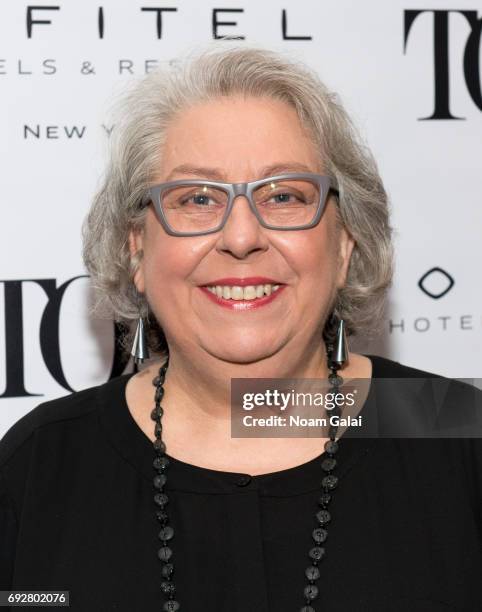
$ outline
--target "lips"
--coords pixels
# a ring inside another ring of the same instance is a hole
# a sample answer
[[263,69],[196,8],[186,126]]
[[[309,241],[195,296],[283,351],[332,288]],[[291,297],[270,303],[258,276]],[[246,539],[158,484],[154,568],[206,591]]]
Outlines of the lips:
[[238,278],[232,277],[227,277],[213,280],[206,283],[200,286],[206,287],[219,285],[220,286],[226,285],[233,286],[238,286],[243,287],[251,285],[271,284],[274,285],[283,285],[286,283],[283,283],[278,280],[272,278],[259,276],[255,276],[253,277]]
[[270,304],[282,294],[287,285],[273,285],[269,283],[253,285],[245,286],[243,292],[243,287],[239,285],[219,285],[213,286],[199,287],[200,289],[210,301],[219,306],[238,312],[256,309]]

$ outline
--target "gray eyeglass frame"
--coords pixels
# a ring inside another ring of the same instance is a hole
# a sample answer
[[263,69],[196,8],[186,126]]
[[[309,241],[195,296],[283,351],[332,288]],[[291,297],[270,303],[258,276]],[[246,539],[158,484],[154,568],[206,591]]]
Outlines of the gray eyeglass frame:
[[[339,195],[332,178],[327,176],[311,173],[289,173],[244,183],[227,183],[197,179],[189,179],[172,181],[159,184],[150,187],[141,200],[141,207],[148,206],[151,201],[154,205],[156,214],[167,234],[174,236],[196,236],[217,233],[223,229],[234,205],[235,198],[240,195],[245,196],[248,200],[251,210],[262,227],[279,231],[288,231],[308,229],[317,225],[321,218],[330,190]],[[290,227],[273,226],[265,222],[260,215],[252,198],[252,194],[254,190],[265,184],[283,179],[288,180],[295,179],[308,180],[318,185],[320,192],[320,198],[315,216],[310,223],[302,225]],[[162,193],[169,189],[179,186],[186,186],[200,184],[223,190],[228,194],[228,203],[223,218],[217,227],[209,230],[198,232],[182,232],[174,230],[170,227],[161,205]]]

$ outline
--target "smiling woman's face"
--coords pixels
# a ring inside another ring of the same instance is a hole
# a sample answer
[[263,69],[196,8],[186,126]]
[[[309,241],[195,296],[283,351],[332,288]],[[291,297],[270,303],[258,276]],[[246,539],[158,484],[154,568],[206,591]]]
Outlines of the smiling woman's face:
[[[144,254],[135,280],[139,291],[145,293],[150,307],[164,331],[170,348],[197,359],[205,354],[233,363],[247,363],[264,359],[278,353],[287,355],[301,351],[311,342],[321,340],[321,331],[338,287],[344,284],[353,242],[345,230],[336,228],[335,201],[329,198],[319,225],[306,230],[290,231],[267,230],[259,224],[244,196],[238,196],[223,231],[203,236],[179,237],[168,235],[159,222],[152,206],[147,210],[144,231],[130,238],[131,253],[143,248]],[[302,171],[323,174],[318,153],[302,127],[295,110],[285,103],[267,98],[226,97],[192,107],[176,116],[168,130],[161,167],[155,178],[156,182],[189,178],[209,178],[201,173],[181,173],[175,169],[181,165],[216,170],[220,180],[227,182],[247,182],[282,173]],[[282,286],[268,298],[250,302],[219,299],[205,287],[219,284],[216,280],[230,278],[229,285],[251,277],[251,285],[265,284],[259,277],[275,281]],[[276,171],[266,172],[266,168],[279,166]]]

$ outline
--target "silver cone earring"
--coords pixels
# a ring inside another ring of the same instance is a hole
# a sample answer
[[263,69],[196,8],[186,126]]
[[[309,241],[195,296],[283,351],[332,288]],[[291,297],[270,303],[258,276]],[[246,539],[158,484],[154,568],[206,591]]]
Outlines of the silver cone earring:
[[147,344],[147,340],[146,335],[143,318],[139,316],[136,330],[132,347],[131,354],[134,358],[134,361],[136,365],[143,362],[144,360],[149,358],[149,352]]
[[150,357],[147,340],[146,332],[144,324],[144,320],[141,314],[139,303],[139,297],[136,291],[137,296],[139,315],[131,352],[131,354],[134,358],[134,362],[136,366]]
[[340,318],[336,338],[333,346],[333,350],[331,356],[331,361],[338,365],[340,367],[345,364],[348,360],[348,345],[345,331],[345,327],[344,320]]

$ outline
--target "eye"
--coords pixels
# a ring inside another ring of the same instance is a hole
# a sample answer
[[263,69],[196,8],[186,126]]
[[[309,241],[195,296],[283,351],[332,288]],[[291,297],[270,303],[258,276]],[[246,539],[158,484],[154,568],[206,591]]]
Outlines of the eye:
[[200,194],[195,194],[184,197],[180,200],[180,204],[185,207],[186,206],[190,206],[198,208],[203,208],[212,207],[219,203],[210,195],[202,193]]
[[208,196],[204,194],[197,194],[199,195],[194,195],[192,198],[193,202],[198,205],[208,205],[211,198]]
[[163,193],[161,201],[164,210],[181,210],[185,212],[199,212],[210,211],[216,208],[222,209],[226,206],[228,198],[227,194],[221,190],[205,185],[184,185],[176,186]]
[[287,203],[291,201],[296,198],[292,194],[285,192],[281,193],[275,194],[274,193],[273,198],[276,202],[283,203]]
[[225,196],[218,190],[210,188],[206,186],[202,186],[193,190],[191,189],[187,191],[182,189],[179,192],[175,191],[174,195],[177,195],[179,200],[180,205],[184,207],[189,206],[196,208],[204,208],[213,207],[217,205],[222,205]]
[[283,205],[297,205],[306,204],[307,200],[306,196],[304,194],[293,189],[288,190],[286,189],[279,189],[277,193],[273,193],[266,194],[263,204],[268,205],[276,206]]
[[301,208],[314,204],[319,198],[319,191],[314,183],[308,181],[296,179],[286,179],[281,181],[272,181],[263,184],[254,191],[254,197],[256,204],[265,208],[270,208],[274,210],[282,210],[286,211],[297,208]]

